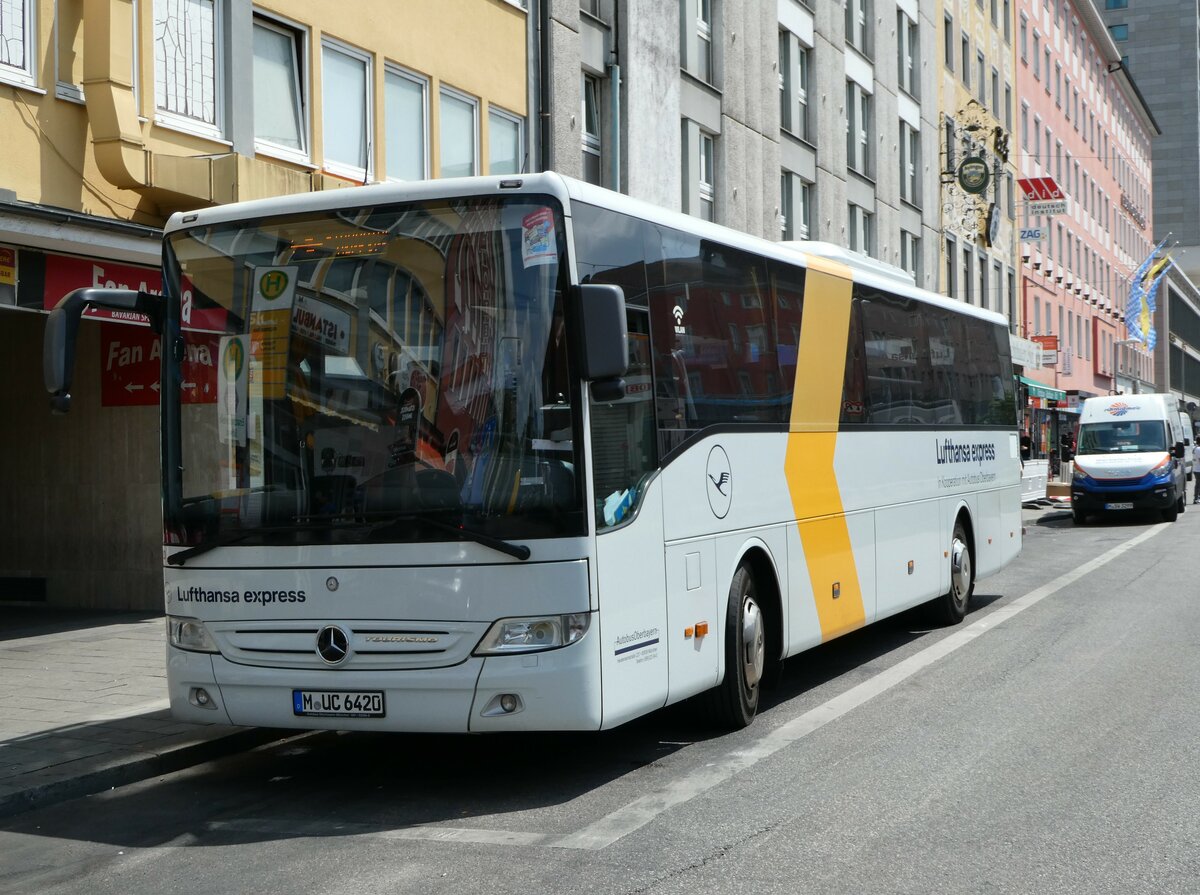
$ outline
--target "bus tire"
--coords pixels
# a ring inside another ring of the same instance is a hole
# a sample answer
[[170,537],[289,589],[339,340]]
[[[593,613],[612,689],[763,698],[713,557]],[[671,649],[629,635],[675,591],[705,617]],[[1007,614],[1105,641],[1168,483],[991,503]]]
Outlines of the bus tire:
[[726,672],[723,680],[708,693],[707,715],[712,724],[731,730],[743,729],[751,723],[757,711],[765,666],[766,630],[766,616],[759,603],[755,579],[749,567],[742,563],[735,572],[730,586],[724,635],[725,663]]
[[946,593],[929,604],[930,613],[933,620],[946,625],[958,624],[966,615],[975,582],[973,552],[970,539],[961,518],[955,521],[949,553],[950,565],[950,587]]

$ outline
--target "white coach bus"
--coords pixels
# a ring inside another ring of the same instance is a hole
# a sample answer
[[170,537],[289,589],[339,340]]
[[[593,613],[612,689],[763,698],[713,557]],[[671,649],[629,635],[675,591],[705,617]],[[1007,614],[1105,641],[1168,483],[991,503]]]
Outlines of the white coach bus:
[[999,570],[1020,551],[1020,468],[1008,333],[1003,317],[922,291],[897,269],[821,244],[774,244],[550,173],[382,185],[257,201],[173,215],[164,232],[164,298],[120,290],[81,290],[65,298],[47,322],[46,377],[57,410],[67,409],[77,321],[86,305],[144,312],[163,335],[161,411],[168,683],[173,714],[191,722],[278,727],[470,732],[608,728],[693,696],[725,727],[750,724],[765,684],[790,655],[926,602],[947,623],[963,619],[977,578]]

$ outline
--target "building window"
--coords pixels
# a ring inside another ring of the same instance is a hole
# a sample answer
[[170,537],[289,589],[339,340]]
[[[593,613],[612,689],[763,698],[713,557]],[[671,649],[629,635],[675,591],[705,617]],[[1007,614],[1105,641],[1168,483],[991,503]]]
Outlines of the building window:
[[860,206],[850,203],[848,207],[848,249],[868,255],[872,254],[874,239],[874,229],[873,214]]
[[978,98],[983,105],[987,106],[987,86],[986,75],[987,67],[985,57],[982,51],[977,51],[976,58],[978,81],[977,85],[978,93]]
[[900,87],[916,100],[920,98],[919,86],[920,80],[919,27],[903,11],[897,13],[898,21],[898,70]]
[[307,161],[307,118],[304,88],[305,80],[300,61],[308,56],[305,49],[306,36],[304,32],[255,16],[253,27],[254,132],[257,148],[302,162]]
[[35,48],[37,44],[34,12],[38,4],[32,0],[0,0],[0,78],[25,86],[36,86]]
[[699,170],[698,188],[699,192],[699,216],[705,220],[710,221],[715,221],[715,173],[714,169],[715,157],[714,139],[711,135],[701,132],[700,137]]
[[921,280],[921,268],[920,239],[913,234],[902,229],[900,233],[900,267],[913,276],[915,282],[919,285]]
[[370,57],[360,51],[326,41],[322,44],[323,120],[324,164],[326,169],[335,174],[364,182],[371,177],[370,136],[373,130],[371,115],[373,105],[371,95]]
[[453,177],[470,176],[477,173],[478,117],[478,105],[474,97],[443,87],[440,93],[441,118],[440,129],[440,177]]
[[953,237],[945,237],[945,279],[944,286],[947,297],[954,298],[957,291],[957,244]]
[[873,172],[873,160],[871,152],[874,131],[873,120],[872,96],[854,81],[847,81],[846,90],[847,124],[847,166],[865,176],[871,176]]
[[1105,0],[1105,8],[1109,10],[1118,9],[1124,9],[1128,7],[1128,0]]
[[1023,12],[1020,18],[1018,37],[1018,42],[1020,57],[1023,62],[1028,62],[1028,20]]
[[1128,24],[1117,24],[1109,27],[1109,30],[1114,41],[1124,41],[1128,40],[1129,34],[1129,29]]
[[489,141],[488,170],[490,174],[520,174],[524,167],[523,130],[523,118],[495,107],[489,107],[488,115]]
[[701,130],[697,123],[688,119],[682,119],[682,192],[681,203],[683,212],[708,220],[715,220],[716,175],[715,170],[715,140],[712,135]]
[[797,36],[787,30],[779,32],[779,72],[781,128],[805,140],[811,140],[808,125],[808,105],[811,50],[799,42]]
[[1003,0],[1003,27],[1004,39],[1006,44],[1011,44],[1011,0]]
[[974,254],[970,245],[965,245],[962,247],[963,269],[963,301],[969,304],[973,303],[972,295],[973,283],[973,262]]
[[211,138],[221,138],[218,99],[217,33],[217,10],[213,0],[155,0],[154,11],[156,109],[161,123],[187,130]]
[[713,71],[712,19],[711,0],[696,0],[697,5],[696,24],[696,31],[698,51],[697,56],[697,67],[694,73],[707,83],[714,82]]
[[600,85],[598,79],[585,73],[582,84],[582,168],[583,180],[600,186],[602,171]]
[[792,172],[784,171],[781,177],[781,238],[785,240],[810,240],[810,216],[812,185]]
[[1006,130],[1011,132],[1012,128],[1012,86],[1006,83],[1004,89],[1004,103],[1003,118]]
[[944,53],[944,63],[946,68],[952,73],[955,67],[954,32],[953,19],[949,14],[944,15],[943,30],[944,45],[943,49]]
[[420,180],[428,178],[428,84],[424,79],[389,65],[385,71],[385,108],[386,172],[388,180]]
[[963,33],[961,39],[962,61],[962,81],[964,86],[969,90],[971,77],[970,72],[971,59],[970,54],[970,42],[967,34]]
[[1032,65],[1034,78],[1040,80],[1041,78],[1041,41],[1039,33],[1035,30],[1032,37]]
[[899,168],[900,180],[900,198],[918,207],[921,201],[920,190],[920,132],[902,120],[900,124]]
[[845,0],[845,29],[846,39],[849,44],[865,55],[870,55],[868,23],[870,19],[869,0]]

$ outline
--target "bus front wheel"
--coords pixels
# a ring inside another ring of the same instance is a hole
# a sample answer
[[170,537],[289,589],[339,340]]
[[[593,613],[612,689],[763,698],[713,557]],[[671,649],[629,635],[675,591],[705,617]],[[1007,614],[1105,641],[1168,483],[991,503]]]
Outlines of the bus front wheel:
[[974,572],[973,553],[970,540],[963,522],[960,518],[955,523],[949,551],[950,569],[950,587],[946,593],[929,604],[929,609],[934,620],[949,625],[958,624],[965,617],[974,586]]
[[729,729],[743,729],[751,723],[757,711],[765,666],[767,635],[766,629],[767,617],[762,610],[754,577],[748,566],[740,565],[734,575],[730,587],[725,628],[725,673],[723,681],[708,693],[708,715],[713,723]]

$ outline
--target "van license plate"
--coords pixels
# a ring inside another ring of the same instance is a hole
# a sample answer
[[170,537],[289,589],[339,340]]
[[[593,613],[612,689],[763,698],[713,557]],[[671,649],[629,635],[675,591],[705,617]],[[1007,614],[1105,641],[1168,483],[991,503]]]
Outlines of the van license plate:
[[362,718],[385,717],[384,698],[383,692],[293,690],[293,715],[300,716]]
[[1105,503],[1105,510],[1129,510],[1133,509],[1133,502],[1116,502],[1114,503]]

